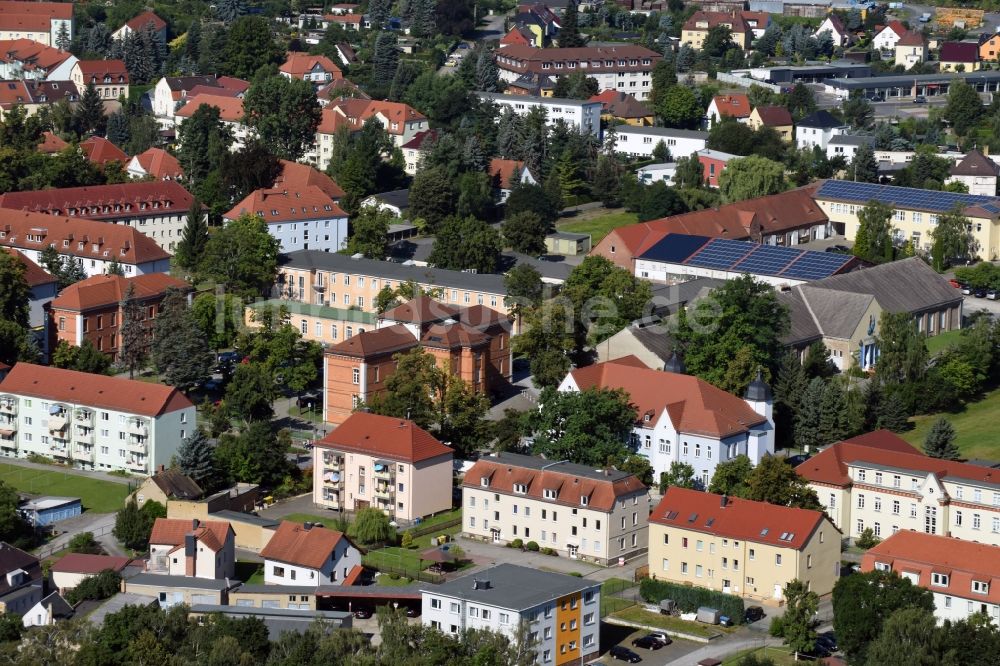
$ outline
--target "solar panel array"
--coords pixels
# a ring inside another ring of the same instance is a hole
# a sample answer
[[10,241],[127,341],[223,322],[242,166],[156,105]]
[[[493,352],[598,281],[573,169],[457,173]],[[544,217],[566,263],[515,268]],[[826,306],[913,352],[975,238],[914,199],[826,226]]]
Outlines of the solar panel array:
[[850,255],[803,250],[780,246],[760,245],[752,242],[723,239],[711,239],[700,249],[679,263],[687,265],[725,271],[782,277],[798,280],[817,280],[836,274],[855,258]]
[[993,207],[987,209],[1000,211],[1000,199],[995,197],[909,188],[839,180],[828,180],[822,184],[814,197],[820,199],[825,197],[857,202],[863,205],[873,199],[889,205],[902,208],[913,208],[931,211],[947,212],[957,204],[965,207],[974,206]]

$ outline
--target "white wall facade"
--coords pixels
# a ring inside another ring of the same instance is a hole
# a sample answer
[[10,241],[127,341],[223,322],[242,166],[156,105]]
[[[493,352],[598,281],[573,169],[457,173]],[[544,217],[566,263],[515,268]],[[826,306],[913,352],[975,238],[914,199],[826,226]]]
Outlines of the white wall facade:
[[[708,277],[725,280],[734,279],[741,276],[744,272],[713,269],[703,267],[635,258],[635,276],[641,278],[664,284],[674,281],[678,278]],[[753,274],[755,280],[777,287],[789,287],[804,283],[807,280],[799,280],[783,277]]]
[[803,126],[797,126],[795,129],[796,144],[799,149],[811,149],[815,146],[819,146],[825,152],[831,138],[837,135],[846,134],[848,130],[847,126],[842,127],[828,128],[819,128]]
[[[152,273],[169,272],[170,268],[170,259],[166,258],[134,264],[121,262],[120,257],[108,257],[103,259],[80,258],[82,267],[87,277],[106,274],[108,268],[115,258],[119,259],[119,264],[122,268],[126,277],[130,277]],[[41,252],[37,249],[13,246],[19,251],[37,264],[41,265]],[[77,259],[74,255],[60,253],[60,259],[70,258]]]
[[699,133],[693,136],[687,132],[679,131],[673,134],[669,129],[655,128],[634,128],[627,126],[617,126],[616,131],[616,152],[638,157],[651,157],[656,146],[662,140],[666,145],[673,157],[687,157],[696,152],[705,149],[707,145],[707,133]]
[[335,252],[346,247],[348,232],[348,218],[344,216],[324,219],[286,222],[269,222],[267,226],[269,233],[280,242],[280,251],[285,253],[301,250],[319,250],[327,252]]
[[[317,569],[268,559],[264,561],[265,584],[282,585],[341,585],[354,566],[361,566],[361,553],[345,538],[341,538],[334,550],[321,568]],[[321,527],[316,529],[326,529]]]
[[502,108],[510,108],[517,116],[526,116],[533,108],[540,107],[546,111],[547,122],[550,126],[561,120],[581,133],[590,134],[599,138],[601,134],[600,118],[602,107],[602,102],[590,102],[583,100],[576,100],[546,97],[479,93],[480,100],[492,102]]
[[676,162],[669,162],[671,163],[654,164],[643,167],[637,170],[636,174],[640,183],[647,185],[662,181],[669,185],[672,185],[676,172]]

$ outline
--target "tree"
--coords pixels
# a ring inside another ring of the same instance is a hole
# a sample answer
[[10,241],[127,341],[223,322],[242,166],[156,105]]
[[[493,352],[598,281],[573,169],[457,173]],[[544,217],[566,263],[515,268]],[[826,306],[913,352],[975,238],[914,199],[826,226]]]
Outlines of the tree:
[[24,328],[29,327],[29,304],[31,296],[31,289],[26,280],[26,266],[16,251],[0,250],[0,320],[6,320]]
[[175,260],[180,267],[186,270],[195,270],[199,265],[209,238],[208,227],[205,219],[205,215],[200,203],[194,200],[188,213],[185,226],[182,232],[182,236],[175,250]]
[[221,435],[215,451],[216,466],[227,475],[226,482],[242,482],[259,484],[269,488],[274,488],[283,483],[286,477],[292,470],[292,466],[286,455],[291,441],[286,430],[277,436],[266,419],[252,422],[236,437],[227,433]]
[[261,67],[279,64],[285,58],[282,50],[273,39],[270,22],[264,16],[243,16],[235,20],[226,39],[224,53],[225,69],[228,74],[235,77],[248,80],[253,78],[255,74]]
[[943,117],[950,122],[953,130],[960,137],[965,136],[975,125],[984,112],[983,104],[976,89],[963,80],[958,80],[956,84],[949,86],[948,100],[944,110]]
[[859,92],[851,95],[841,108],[843,114],[844,120],[848,123],[855,129],[864,129],[869,125],[874,116],[874,110],[871,103]]
[[482,49],[477,57],[476,66],[476,89],[481,91],[490,92],[495,92],[500,89],[499,72],[494,58],[494,54],[488,49]]
[[784,191],[787,187],[784,175],[784,166],[777,162],[755,155],[730,160],[719,177],[719,189],[725,199],[730,202],[741,201]]
[[507,217],[503,223],[501,230],[505,244],[516,252],[532,255],[544,254],[546,249],[545,238],[551,229],[550,225],[545,224],[537,214],[531,211],[523,211]]
[[5,482],[0,481],[0,539],[17,547],[27,549],[35,545],[35,535],[32,526],[27,522],[19,511],[20,497],[14,488]]
[[438,412],[434,399],[434,393],[443,384],[444,378],[442,370],[437,366],[433,357],[419,347],[404,353],[398,353],[393,357],[396,362],[396,370],[385,382],[385,393],[375,395],[366,406],[374,413],[412,420],[419,427],[428,429],[434,422]]
[[123,112],[118,112],[108,116],[107,121],[106,133],[108,140],[121,148],[126,146],[129,140],[129,119]]
[[87,85],[73,114],[73,122],[80,134],[104,134],[106,123],[103,101],[95,87],[92,83]]
[[423,220],[429,232],[435,232],[441,224],[443,220],[454,212],[457,195],[446,173],[441,168],[432,168],[419,171],[414,178],[409,192],[410,218]]
[[746,493],[746,483],[753,469],[753,464],[747,455],[741,454],[734,458],[718,464],[711,480],[708,491],[712,493],[739,497],[743,497]]
[[438,438],[455,449],[455,455],[467,459],[478,454],[480,449],[484,448],[490,439],[487,425],[483,419],[490,407],[489,399],[482,393],[476,393],[469,384],[453,373],[443,377],[435,396],[436,409],[438,413],[436,434]]
[[631,404],[628,394],[621,390],[593,388],[582,391],[563,392],[547,387],[539,399],[540,409],[528,417],[532,430],[536,433],[532,450],[533,454],[543,456],[551,460],[567,460],[592,467],[605,465],[612,460],[621,460],[627,452],[626,445],[636,418],[635,406]]
[[561,382],[571,365],[570,355],[575,347],[573,311],[571,305],[563,299],[546,302],[528,312],[522,332],[512,340],[513,349],[518,354],[529,359],[533,385],[537,387],[557,386]]
[[926,454],[930,457],[951,460],[957,460],[960,456],[959,450],[955,444],[956,433],[950,422],[945,417],[939,417],[932,425],[925,439],[923,447]]
[[882,541],[874,535],[874,530],[870,527],[863,530],[855,540],[855,546],[861,549],[866,550],[873,548]]
[[180,126],[178,139],[180,144],[178,155],[179,161],[184,171],[186,182],[197,188],[213,172],[220,168],[229,152],[229,148],[233,141],[232,133],[222,124],[219,108],[202,103],[187,120]]
[[818,510],[823,510],[816,494],[784,459],[766,454],[749,475],[746,482],[746,499],[791,507]]
[[[786,604],[785,611],[778,624],[781,630],[778,634],[795,653],[796,661],[799,652],[811,652],[815,649],[817,634],[815,630],[819,623],[815,618],[818,608],[818,597],[815,592],[811,592],[804,583],[797,579],[793,579],[786,584],[783,593]],[[772,633],[775,628],[772,624]]]
[[584,46],[586,42],[585,38],[580,34],[578,23],[578,8],[576,2],[570,2],[567,7],[563,15],[557,39],[559,48],[571,48]]
[[146,501],[141,508],[137,504],[135,498],[131,497],[123,508],[117,512],[113,532],[114,536],[128,548],[141,552],[148,550],[149,540],[155,518],[160,517],[166,517],[166,510],[163,505],[151,500]]
[[938,628],[936,620],[933,614],[922,608],[903,608],[896,611],[886,619],[879,635],[868,647],[868,659],[866,663],[872,666],[936,666],[940,664],[951,663],[957,664],[974,662],[954,661],[946,660],[941,638],[947,628]]
[[943,271],[947,262],[952,261],[956,258],[967,258],[974,257],[978,249],[978,243],[971,230],[972,226],[968,218],[963,215],[961,206],[957,206],[944,214],[939,216],[937,225],[932,228],[931,237],[933,242],[931,254],[933,261],[934,268],[939,271]]
[[713,26],[709,29],[702,45],[702,51],[710,57],[715,58],[720,58],[730,49],[735,47],[732,37],[732,29],[722,24]]
[[495,273],[502,247],[500,235],[495,228],[473,217],[450,216],[443,221],[437,232],[431,253],[428,257],[428,262],[438,267],[453,270],[474,270],[480,273]]
[[139,302],[135,294],[135,283],[130,283],[119,306],[122,312],[121,326],[119,330],[120,340],[117,357],[119,365],[128,370],[130,379],[134,379],[135,372],[143,367],[147,359],[149,338],[148,330],[145,324],[144,308]]
[[816,110],[816,103],[813,91],[807,86],[801,82],[796,84],[788,96],[787,107],[795,119],[800,119]]
[[68,550],[73,553],[90,554],[102,554],[103,551],[99,543],[96,541],[92,532],[81,532],[71,538],[67,546]]
[[178,290],[169,289],[163,301],[159,313],[154,323],[151,354],[153,365],[164,381],[186,393],[210,378],[215,360],[204,334],[187,303],[187,296]]
[[177,463],[181,472],[202,486],[203,490],[210,490],[213,485],[212,481],[215,473],[214,450],[206,434],[201,428],[197,428],[194,432],[183,440],[177,451]]
[[233,378],[227,386],[224,402],[226,410],[231,417],[240,419],[247,423],[258,421],[268,421],[273,415],[273,403],[277,396],[273,374],[259,363],[243,363],[236,366]]
[[492,178],[487,174],[479,171],[467,171],[459,176],[458,187],[458,195],[456,203],[456,214],[461,217],[474,217],[480,219],[485,219],[490,216],[494,209],[494,199]]
[[562,98],[586,100],[600,92],[599,85],[595,78],[587,76],[585,72],[581,71],[577,71],[568,75],[560,76],[556,81],[553,91],[553,96]]
[[857,149],[852,160],[849,173],[856,182],[863,182],[874,183],[878,182],[878,165],[875,159],[874,152],[870,144],[866,143],[862,143]]
[[684,129],[692,129],[699,125],[705,112],[694,91],[687,87],[678,85],[670,88],[664,95],[662,107],[659,112],[666,126]]
[[368,7],[368,14],[370,18],[373,29],[378,30],[382,29],[390,16],[392,5],[391,0],[370,0]]
[[321,110],[311,82],[276,75],[256,77],[246,93],[243,101],[244,123],[255,131],[264,147],[280,158],[293,161],[299,159],[314,142],[316,129],[321,119]]
[[361,508],[357,513],[354,521],[348,530],[348,534],[362,544],[369,545],[381,544],[395,541],[395,529],[390,525],[390,521],[387,515],[379,509],[371,507]]
[[411,28],[411,34],[416,37],[433,37],[437,31],[437,26],[435,20],[436,1],[432,0],[409,0]]
[[353,232],[348,240],[347,251],[351,254],[361,254],[368,259],[384,260],[388,252],[388,234],[390,222],[393,217],[390,212],[374,207],[364,207],[351,222]]
[[872,199],[858,213],[859,224],[853,249],[854,255],[866,260],[875,262],[891,260],[893,255],[891,218],[892,210],[888,205]]
[[687,207],[675,188],[669,186],[661,180],[648,185],[642,186],[638,191],[639,201],[627,201],[627,209],[637,211],[639,221],[646,221],[674,215],[678,215],[687,212]]
[[518,264],[504,276],[505,293],[504,304],[512,313],[514,317],[520,319],[526,309],[538,306],[542,299],[544,291],[541,275],[534,267],[528,264]]
[[574,332],[577,338],[577,351],[582,352],[585,343],[597,344],[620,330],[630,322],[641,317],[653,296],[648,281],[637,278],[628,271],[599,256],[593,255],[587,257],[571,271],[563,286],[563,292],[569,299],[573,307],[572,313],[577,317]]
[[926,375],[928,354],[923,335],[918,331],[916,323],[910,314],[905,312],[895,313],[882,312],[877,339],[879,355],[876,365],[876,374],[886,386],[897,385],[916,384]]
[[396,74],[399,64],[399,55],[396,35],[389,31],[383,31],[378,33],[373,46],[372,65],[372,83],[377,91],[388,91]]
[[72,40],[69,33],[67,22],[60,22],[60,23],[55,42],[56,47],[61,51],[67,51],[70,47]]
[[96,575],[86,577],[75,587],[67,593],[66,600],[71,604],[76,604],[85,600],[100,600],[109,598],[120,591],[122,578],[118,572],[112,569],[105,569]]
[[678,461],[673,461],[668,471],[660,474],[659,489],[661,494],[666,492],[669,487],[678,487],[691,489],[695,489],[700,486],[700,482],[695,477],[695,470],[690,464]]
[[274,283],[277,272],[279,241],[268,232],[267,226],[261,216],[246,214],[232,221],[212,235],[207,244],[199,269],[199,274],[226,286],[230,292],[250,298],[267,292]]
[[536,184],[524,184],[512,177],[512,184],[510,194],[506,201],[506,216],[510,217],[518,213],[529,211],[538,215],[545,224],[552,224],[559,216],[562,208],[561,203],[541,186]]
[[934,613],[933,595],[929,590],[916,586],[895,572],[875,571],[842,577],[837,580],[833,590],[834,630],[840,647],[845,653],[850,663],[864,664],[867,660],[869,645],[881,632],[885,622],[895,611],[905,608],[919,608]]
[[36,345],[31,331],[11,321],[0,319],[0,362],[12,365],[20,361],[31,362],[39,362],[39,351]]

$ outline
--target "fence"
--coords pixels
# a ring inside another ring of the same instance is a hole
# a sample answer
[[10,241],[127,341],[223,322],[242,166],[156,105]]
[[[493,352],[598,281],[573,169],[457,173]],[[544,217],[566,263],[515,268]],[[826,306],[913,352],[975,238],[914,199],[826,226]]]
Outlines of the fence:
[[720,72],[717,75],[717,81],[736,85],[741,87],[748,88],[753,85],[757,85],[761,87],[776,93],[781,93],[782,89],[780,85],[773,84],[766,82],[757,80],[747,76],[740,76],[728,73]]
[[420,526],[407,529],[401,529],[400,532],[410,531],[411,535],[415,538],[425,535],[439,533],[445,529],[456,526],[461,525],[462,519],[461,514],[455,518],[439,522],[426,526]]
[[[75,533],[71,535],[61,535],[57,537],[50,543],[37,550],[34,555],[40,559],[47,557],[54,553],[66,548],[70,540],[79,533]],[[86,530],[92,534],[95,539],[101,536],[112,533],[114,526],[104,526],[96,529]]]
[[443,575],[417,569],[400,565],[392,565],[380,560],[377,562],[366,556],[363,560],[363,564],[368,567],[376,569],[382,574],[387,575],[395,574],[399,576],[434,584],[444,583],[445,579]]
[[621,579],[609,579],[602,584],[601,591],[601,613],[602,617],[624,610],[642,602],[639,588],[634,582]]

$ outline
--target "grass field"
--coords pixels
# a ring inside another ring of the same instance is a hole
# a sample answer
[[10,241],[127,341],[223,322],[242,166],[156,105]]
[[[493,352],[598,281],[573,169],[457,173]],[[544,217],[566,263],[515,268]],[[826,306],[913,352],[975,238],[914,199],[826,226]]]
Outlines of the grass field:
[[330,529],[337,529],[336,522],[334,517],[326,517],[302,513],[294,513],[286,516],[282,519],[292,522],[302,523],[306,522],[319,523]]
[[914,429],[902,434],[903,439],[920,449],[928,432],[935,419],[944,415],[952,424],[956,432],[956,443],[964,458],[1000,459],[1000,440],[996,438],[997,424],[1000,420],[1000,388],[985,395],[984,400],[969,404],[960,412],[917,416],[910,420],[916,425]]
[[[737,666],[743,658],[752,654],[760,658],[766,657],[770,659],[778,666],[785,666],[795,664],[800,664],[804,661],[795,662],[794,654],[785,648],[769,647],[762,648],[753,648],[739,652],[729,657],[723,661],[723,666]],[[807,661],[805,663],[811,663]]]
[[241,580],[247,584],[265,584],[263,564],[256,562],[237,561],[235,565],[235,578]]
[[80,497],[85,510],[103,513],[112,513],[122,508],[129,489],[127,484],[107,481],[67,473],[56,467],[44,470],[0,463],[0,479],[19,491],[31,494],[70,497]]
[[622,209],[615,209],[612,213],[603,207],[589,211],[585,211],[563,223],[557,225],[559,231],[590,234],[592,238],[592,246],[596,246],[611,230],[618,227],[636,223],[638,220],[635,214],[626,212]]
[[719,627],[711,627],[701,623],[685,621],[676,617],[664,615],[647,611],[637,606],[615,613],[616,618],[635,623],[689,634],[708,638],[716,635],[721,632]]
[[946,349],[958,343],[962,335],[962,330],[953,330],[935,335],[926,339],[926,345],[929,352],[932,356],[937,354]]

